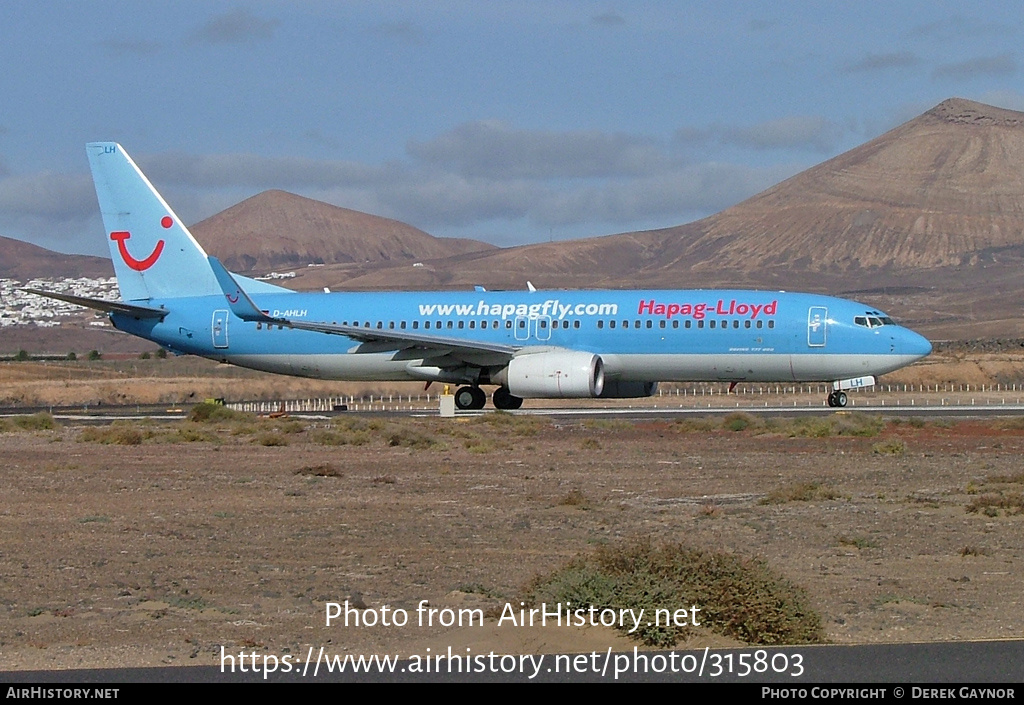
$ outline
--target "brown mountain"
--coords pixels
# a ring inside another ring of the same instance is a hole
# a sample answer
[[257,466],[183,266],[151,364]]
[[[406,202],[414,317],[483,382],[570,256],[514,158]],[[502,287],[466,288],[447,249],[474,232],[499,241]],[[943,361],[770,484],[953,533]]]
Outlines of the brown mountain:
[[113,268],[109,259],[105,258],[81,255],[68,255],[54,252],[32,244],[0,236],[0,277],[14,279],[24,282],[37,277],[50,278],[62,278],[89,277],[96,278],[113,276]]
[[304,267],[310,264],[353,264],[408,263],[448,257],[469,252],[496,249],[492,245],[472,240],[437,238],[401,222],[335,206],[279,190],[271,190],[256,195],[193,226],[191,230],[207,250],[221,259],[230,270],[241,272],[265,272],[277,269]]
[[[820,288],[841,291],[867,279],[874,286],[899,284],[905,273],[983,263],[1024,244],[1024,114],[961,99],[950,99],[912,120],[860,146],[801,173],[729,209],[699,221],[665,229],[475,253],[436,265],[432,284],[463,285],[477,283],[494,286],[521,285],[526,277],[550,286],[708,286],[726,284]],[[350,286],[372,288],[394,280],[395,274],[377,271],[351,281]],[[409,273],[420,281],[424,273]]]
[[695,223],[662,231],[664,246],[661,267],[687,266],[702,269],[732,268],[748,271],[764,268],[846,270],[867,268],[918,269],[966,263],[980,251],[1024,244],[1024,114],[961,99],[950,99],[912,120],[856,148],[801,173],[725,211]]
[[961,99],[950,99],[912,120],[856,148],[797,175],[725,211],[696,222],[666,229],[465,254],[421,268],[366,268],[362,271],[309,270],[293,283],[300,288],[460,288],[478,284],[494,288],[522,288],[528,278],[541,287],[696,287],[733,286],[818,291],[856,298],[886,310],[935,338],[1024,337],[1024,114]]

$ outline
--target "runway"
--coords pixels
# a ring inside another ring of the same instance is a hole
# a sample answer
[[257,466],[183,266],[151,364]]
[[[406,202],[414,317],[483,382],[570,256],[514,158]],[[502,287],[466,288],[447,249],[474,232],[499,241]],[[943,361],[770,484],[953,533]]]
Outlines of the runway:
[[[1010,417],[1024,415],[1024,403],[896,405],[890,404],[860,404],[841,409],[796,403],[759,406],[738,403],[734,406],[673,406],[667,405],[603,407],[565,406],[524,408],[510,413],[516,415],[567,418],[605,418],[643,420],[662,418],[681,418],[697,416],[723,416],[737,412],[778,417],[823,416],[857,413],[900,418],[926,417],[933,418],[988,418],[1004,416]],[[190,407],[145,406],[135,405],[117,406],[107,405],[99,407],[14,407],[0,408],[0,418],[24,416],[45,412],[60,422],[84,424],[101,424],[121,420],[153,420],[178,421],[187,419]],[[292,418],[326,419],[357,415],[428,417],[440,415],[436,407],[391,405],[379,402],[352,405],[349,409],[311,412],[298,410],[286,412]],[[496,412],[492,409],[475,411],[456,411],[456,418],[474,417]]]

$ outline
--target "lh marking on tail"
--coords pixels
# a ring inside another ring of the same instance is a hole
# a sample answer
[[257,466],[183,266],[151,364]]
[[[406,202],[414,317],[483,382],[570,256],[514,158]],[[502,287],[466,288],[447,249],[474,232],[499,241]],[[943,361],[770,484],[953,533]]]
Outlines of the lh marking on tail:
[[162,252],[165,243],[162,239],[158,241],[152,253],[147,257],[141,260],[134,258],[128,250],[125,241],[131,237],[130,232],[126,231],[116,231],[110,233],[110,239],[118,242],[118,249],[121,256],[124,261],[131,269],[141,272],[146,270],[153,266]]

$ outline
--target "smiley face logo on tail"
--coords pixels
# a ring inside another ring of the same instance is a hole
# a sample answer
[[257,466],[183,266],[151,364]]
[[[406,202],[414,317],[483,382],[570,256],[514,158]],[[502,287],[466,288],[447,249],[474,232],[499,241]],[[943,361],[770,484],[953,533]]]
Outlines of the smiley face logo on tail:
[[[132,235],[127,231],[115,231],[110,233],[110,239],[117,242],[119,253],[126,264],[135,271],[141,272],[151,268],[159,258],[166,242],[162,239],[159,240],[151,253],[143,259],[135,259],[128,250],[126,242]],[[173,225],[173,220],[168,216],[164,216],[159,223],[165,230]]]

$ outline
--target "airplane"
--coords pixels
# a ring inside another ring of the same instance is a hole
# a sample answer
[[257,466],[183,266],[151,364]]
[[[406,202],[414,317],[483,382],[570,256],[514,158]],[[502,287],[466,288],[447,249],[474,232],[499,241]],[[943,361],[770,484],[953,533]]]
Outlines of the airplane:
[[848,389],[875,385],[876,377],[913,363],[931,353],[931,342],[871,306],[825,295],[747,290],[577,290],[475,291],[298,292],[229,272],[198,243],[119,143],[97,142],[86,146],[121,298],[111,301],[33,289],[29,292],[105,311],[114,327],[181,354],[190,354],[267,372],[333,380],[438,382],[459,385],[454,397],[458,409],[482,409],[487,401],[482,386],[496,386],[491,403],[500,410],[518,409],[526,398],[636,398],[655,394],[659,382],[832,382],[827,405],[846,407]]

